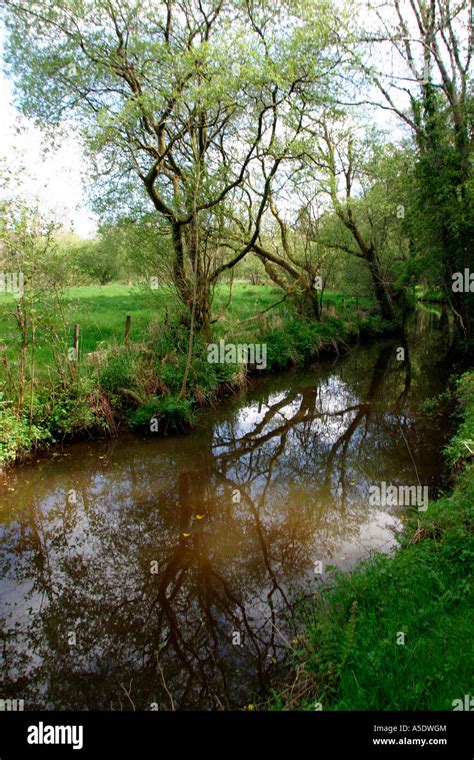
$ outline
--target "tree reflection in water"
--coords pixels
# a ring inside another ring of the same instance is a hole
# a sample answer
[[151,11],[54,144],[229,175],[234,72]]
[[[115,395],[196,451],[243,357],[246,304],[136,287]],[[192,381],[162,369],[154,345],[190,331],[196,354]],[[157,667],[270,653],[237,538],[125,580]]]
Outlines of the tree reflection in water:
[[[223,409],[203,413],[194,434],[181,438],[142,440],[129,436],[113,441],[68,446],[63,458],[42,458],[36,465],[19,468],[11,479],[15,490],[1,495],[2,640],[2,697],[24,698],[28,708],[73,709],[149,709],[154,702],[161,709],[227,709],[239,706],[267,688],[278,669],[293,633],[294,595],[317,591],[322,579],[313,571],[317,560],[345,567],[374,549],[388,550],[393,544],[401,509],[368,507],[368,484],[380,482],[415,483],[414,461],[422,483],[433,486],[439,474],[440,424],[419,415],[420,400],[441,390],[445,373],[439,361],[442,337],[434,330],[421,348],[416,336],[406,346],[404,362],[396,361],[396,342],[356,349],[336,363],[257,382],[247,396],[233,400]],[[71,502],[67,495],[73,489],[77,497]]]

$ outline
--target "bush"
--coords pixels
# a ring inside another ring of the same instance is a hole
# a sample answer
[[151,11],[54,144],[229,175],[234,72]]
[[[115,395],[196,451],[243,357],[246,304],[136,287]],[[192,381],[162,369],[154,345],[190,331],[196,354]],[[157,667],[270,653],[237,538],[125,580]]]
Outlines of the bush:
[[60,385],[47,389],[43,388],[35,399],[34,408],[34,422],[40,426],[47,428],[54,437],[72,435],[92,430],[109,431],[115,428],[113,416],[108,400],[97,386],[96,377],[79,375],[66,387]]
[[4,409],[0,414],[1,437],[0,444],[0,466],[13,462],[18,456],[35,448],[39,442],[47,442],[51,437],[49,431],[45,428],[35,424],[30,425],[29,420],[22,416],[18,417],[11,409]]
[[138,372],[139,358],[136,351],[125,351],[121,350],[109,354],[106,366],[101,372],[99,378],[100,385],[106,390],[112,393],[116,393],[121,388],[135,387],[135,382]]
[[457,432],[446,447],[445,451],[452,465],[459,466],[463,460],[471,459],[474,454],[474,372],[463,374],[459,379],[457,385],[457,395],[463,414],[464,419],[459,427]]
[[[129,416],[129,423],[132,427],[141,428],[146,428],[153,432],[182,431],[191,425],[194,418],[194,414],[192,408],[192,401],[189,399],[179,399],[175,396],[168,396],[163,398],[156,398],[136,408]],[[156,421],[154,421],[155,429],[151,428],[151,423],[154,417]]]
[[288,338],[288,334],[280,330],[270,332],[263,337],[264,342],[267,344],[267,365],[269,369],[280,369],[284,368],[290,363],[294,361],[292,354],[290,343]]

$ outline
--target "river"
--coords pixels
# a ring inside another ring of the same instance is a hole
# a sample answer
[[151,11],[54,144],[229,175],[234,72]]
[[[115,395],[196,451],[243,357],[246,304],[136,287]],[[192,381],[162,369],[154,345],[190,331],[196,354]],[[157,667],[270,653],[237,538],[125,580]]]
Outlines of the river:
[[421,403],[444,389],[450,369],[443,360],[447,336],[435,315],[420,311],[400,360],[400,339],[376,341],[310,367],[252,381],[246,390],[215,408],[200,411],[194,430],[189,435],[158,437],[123,434],[115,439],[74,443],[38,456],[34,462],[15,468],[0,492],[0,591],[1,665],[0,698],[24,699],[26,709],[166,710],[239,708],[265,695],[278,676],[298,626],[294,600],[324,591],[336,568],[346,570],[375,551],[392,552],[410,507],[370,505],[369,486],[380,483],[427,486],[433,499],[442,483],[441,448],[449,432],[446,418],[422,413]]

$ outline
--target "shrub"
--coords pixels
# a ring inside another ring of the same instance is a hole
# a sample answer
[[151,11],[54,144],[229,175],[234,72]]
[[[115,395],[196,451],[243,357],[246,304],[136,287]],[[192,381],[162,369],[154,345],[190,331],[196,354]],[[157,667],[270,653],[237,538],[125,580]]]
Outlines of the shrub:
[[152,418],[156,418],[157,432],[180,431],[185,429],[192,424],[194,417],[192,406],[192,401],[189,399],[179,399],[175,396],[168,396],[163,398],[156,398],[136,408],[129,416],[129,422],[132,427],[145,428],[150,429],[150,425]]
[[12,410],[4,409],[0,414],[1,437],[0,444],[0,466],[4,465],[15,460],[20,455],[33,449],[40,441],[45,442],[51,438],[49,431],[45,428],[35,424],[30,425],[29,420],[22,416],[18,417]]
[[113,351],[109,356],[106,365],[101,372],[99,378],[100,385],[106,390],[112,393],[116,393],[121,388],[125,388],[134,387],[136,378],[138,373],[139,357],[135,351]]

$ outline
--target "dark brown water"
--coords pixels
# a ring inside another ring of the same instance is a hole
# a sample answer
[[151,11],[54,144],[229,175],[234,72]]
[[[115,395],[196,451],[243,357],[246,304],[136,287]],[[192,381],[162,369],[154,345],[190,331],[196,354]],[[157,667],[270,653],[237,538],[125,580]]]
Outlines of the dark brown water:
[[220,408],[200,413],[196,429],[188,436],[159,438],[124,435],[114,440],[74,444],[16,470],[0,494],[0,659],[1,667],[0,698],[25,699],[25,708],[122,710],[236,708],[256,700],[274,681],[293,633],[294,598],[316,591],[331,575],[331,566],[346,568],[375,550],[390,552],[407,511],[406,507],[370,507],[368,489],[373,483],[424,484],[434,498],[442,470],[439,450],[447,435],[446,419],[420,414],[420,402],[443,389],[449,369],[442,361],[447,337],[433,316],[423,313],[410,337],[406,362],[396,360],[397,340],[353,349],[348,356],[305,370],[259,381]]

